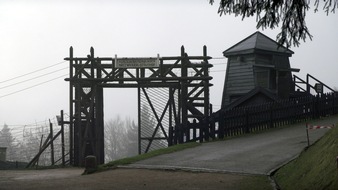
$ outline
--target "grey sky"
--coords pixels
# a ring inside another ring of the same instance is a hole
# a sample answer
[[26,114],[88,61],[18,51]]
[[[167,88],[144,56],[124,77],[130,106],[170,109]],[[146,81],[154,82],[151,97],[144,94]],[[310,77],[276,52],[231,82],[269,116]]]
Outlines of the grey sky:
[[[159,52],[160,56],[178,56],[180,52],[180,46],[184,45],[189,55],[202,55],[202,45],[207,45],[209,55],[216,58],[221,58],[223,51],[256,31],[256,25],[255,18],[248,18],[241,22],[241,17],[227,16],[220,17],[217,13],[217,3],[212,7],[207,0],[173,1],[47,1],[21,1],[1,0],[0,8],[0,126],[4,123],[11,125],[23,125],[54,118],[62,108],[68,113],[68,83],[61,78],[21,92],[7,96],[3,96],[58,77],[67,74],[67,62],[55,66],[27,76],[6,82],[1,82],[63,61],[63,57],[68,57],[69,47],[73,45],[75,56],[87,56],[92,45],[95,49],[96,56],[112,57],[116,54],[120,57],[145,57],[156,56]],[[292,67],[302,69],[297,75],[304,77],[308,72],[333,88],[337,86],[338,77],[337,73],[338,15],[333,13],[328,16],[321,12],[315,14],[310,10],[307,16],[307,24],[314,39],[301,44],[299,48],[290,47],[295,53],[290,59]],[[119,113],[123,117],[127,115],[136,118],[137,111],[136,107],[137,99],[136,89],[110,89],[105,91],[105,114],[106,120]],[[218,109],[221,102],[225,70],[226,59],[215,59],[210,61],[215,64],[210,73],[214,78],[211,93],[211,101]],[[261,31],[274,40],[279,29]],[[37,79],[32,78],[55,71],[56,72]],[[12,84],[27,80],[26,82],[14,85]]]

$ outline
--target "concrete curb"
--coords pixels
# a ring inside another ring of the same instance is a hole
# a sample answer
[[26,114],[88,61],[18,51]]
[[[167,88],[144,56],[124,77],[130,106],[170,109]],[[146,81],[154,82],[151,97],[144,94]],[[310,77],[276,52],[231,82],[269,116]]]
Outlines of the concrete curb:
[[186,167],[177,166],[159,165],[150,165],[136,164],[132,164],[130,165],[118,166],[118,168],[123,168],[142,169],[161,170],[179,171],[196,172],[215,173],[233,174],[240,175],[267,175],[264,173],[252,173],[240,172],[228,170],[221,170],[204,168]]

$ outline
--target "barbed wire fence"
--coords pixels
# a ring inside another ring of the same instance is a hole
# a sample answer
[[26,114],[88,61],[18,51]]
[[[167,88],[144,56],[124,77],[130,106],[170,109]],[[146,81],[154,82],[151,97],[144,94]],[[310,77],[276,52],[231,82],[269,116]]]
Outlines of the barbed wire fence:
[[[47,144],[48,137],[52,132],[53,136],[51,140],[61,129],[56,118],[51,119],[47,119],[44,121],[36,122],[31,124],[21,125],[6,125],[10,128],[10,132],[11,133],[7,134],[12,136],[12,142],[7,142],[7,148],[6,161],[15,162],[21,162],[28,163],[37,155],[44,144]],[[53,140],[53,146],[49,145],[41,154],[38,159],[35,165],[44,166],[57,165],[61,164],[62,152],[62,147],[61,134]],[[64,129],[64,138],[65,160],[69,162],[69,126],[65,124]],[[6,145],[6,142],[0,140],[0,144]],[[66,115],[65,120],[68,120],[68,116]],[[54,163],[51,162],[54,160]]]
[[[0,138],[0,147],[5,145],[7,149],[6,161],[11,162],[17,162],[25,166],[41,166],[62,165],[62,144],[61,135],[56,137],[53,142],[53,149],[50,144],[38,157],[38,160],[34,159],[39,154],[40,150],[46,143],[51,132],[50,125],[52,125],[52,133],[54,137],[60,132],[61,126],[59,125],[56,117],[29,124],[21,125],[14,125],[6,124],[10,129],[10,133],[7,134],[11,136],[13,141],[9,143],[3,142],[5,138]],[[118,125],[112,125],[107,122],[105,125],[105,129],[107,133],[104,137],[105,141],[105,150],[106,162],[125,157],[137,155],[137,125],[134,124],[134,121],[129,118],[122,119],[118,116],[108,121],[113,123],[119,121]],[[64,124],[64,140],[65,164],[69,166],[70,154],[69,156],[70,146],[70,135],[69,133],[70,129],[68,124]],[[113,154],[109,149],[110,146],[116,146],[120,144],[120,146]],[[64,114],[64,121],[69,121],[69,115]],[[118,129],[123,129],[125,132],[118,131]],[[113,130],[113,134],[108,132],[109,130]],[[116,137],[121,135],[122,139]],[[4,127],[0,126],[0,130]],[[34,163],[29,165],[30,162]]]

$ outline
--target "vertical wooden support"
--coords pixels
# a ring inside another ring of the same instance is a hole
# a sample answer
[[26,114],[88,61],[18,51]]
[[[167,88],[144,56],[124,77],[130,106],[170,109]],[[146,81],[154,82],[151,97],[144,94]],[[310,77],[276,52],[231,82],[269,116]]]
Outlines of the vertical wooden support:
[[[97,161],[99,164],[103,164],[104,162],[104,113],[103,88],[100,86],[96,85],[96,97],[95,106],[96,104],[95,111],[96,112],[95,119],[96,117],[95,124],[95,133],[96,141],[95,145]],[[100,79],[101,78],[102,78],[101,64],[100,60],[96,60],[95,62],[96,72],[96,78]]]
[[306,79],[306,90],[310,95],[310,89],[309,78],[309,74],[307,74]]
[[[181,111],[182,117],[181,125],[179,125],[179,143],[183,143],[183,135],[184,131],[183,129],[187,127],[188,123],[188,110],[187,106],[188,98],[188,89],[187,80],[182,80],[181,83],[181,94],[180,101],[182,113]],[[184,46],[182,46],[181,49],[181,77],[183,78],[187,77],[187,56],[185,52]]]
[[54,150],[53,135],[53,126],[50,120],[49,119],[50,127],[50,135],[52,139],[51,142],[50,147],[51,145],[51,165],[54,165],[55,161],[54,160]]
[[219,122],[218,127],[218,137],[219,139],[223,139],[225,135],[225,115],[223,110],[222,109],[217,113],[219,114],[218,117]]
[[76,82],[75,87],[75,101],[74,99],[75,107],[75,113],[73,112],[74,119],[73,120],[73,126],[74,132],[72,138],[73,136],[73,151],[74,155],[73,158],[73,162],[74,166],[79,166],[80,164],[80,155],[82,154],[82,150],[80,146],[82,141],[82,131],[81,112],[81,94],[82,88],[80,84]]
[[336,92],[333,92],[332,97],[332,115],[334,115],[336,113],[335,108],[335,102],[336,96]]
[[[203,85],[204,83],[204,116],[207,117],[210,115],[209,111],[210,107],[209,109],[210,102],[209,98],[210,94],[209,89],[209,80],[204,80]],[[203,62],[204,66],[203,67],[203,71],[204,77],[208,77],[209,75],[208,61],[207,56],[207,48],[204,44],[203,49],[203,55],[204,59]]]
[[193,119],[193,139],[196,140],[197,136],[196,132],[197,128],[197,124],[196,119]]
[[[209,98],[209,80],[205,80],[203,81],[204,87],[204,124],[204,128],[205,140],[208,141],[209,141],[210,132],[209,130],[211,126],[210,127],[209,115],[210,117],[209,110],[210,103]],[[203,63],[203,75],[206,77],[210,76],[209,75],[208,63],[207,56],[207,48],[204,44],[203,49],[203,58],[204,56]]]
[[64,135],[64,114],[62,109],[60,115],[61,113],[61,149],[62,161],[62,165],[65,166],[65,150]]
[[306,127],[307,141],[307,145],[310,146],[310,143],[308,129],[308,123],[306,123]]
[[[73,83],[71,80],[69,83],[69,105],[70,115],[69,122],[70,120],[69,127],[69,149],[70,165],[74,165],[74,140],[73,136],[74,137],[73,133],[74,125],[73,120],[74,122],[74,108],[73,110],[74,102],[73,87]],[[73,78],[73,47],[70,47],[69,54],[69,59],[70,57],[69,64],[69,78]]]
[[169,126],[169,135],[168,142],[168,146],[172,146],[173,144],[173,135],[174,131],[173,133],[173,127],[171,126]]
[[142,153],[141,146],[141,89],[142,88],[138,87],[138,153],[140,154]]
[[[173,97],[174,99],[173,92],[174,92],[172,88],[173,87],[169,87],[169,131],[168,146],[172,146],[173,144],[173,132],[174,128],[173,130],[172,117],[172,111],[174,102]],[[163,65],[162,61],[161,62]]]
[[215,122],[214,117],[210,114],[213,113],[213,107],[211,103],[210,105],[210,109],[209,114],[210,112],[209,121],[210,131],[210,135],[213,140],[215,140],[216,136],[215,131]]
[[104,116],[103,109],[103,91],[102,87],[98,86],[96,86],[96,93],[95,112],[95,116],[94,130],[95,139],[93,139],[95,146],[95,155],[99,164],[103,164],[104,162],[104,121],[103,114]]

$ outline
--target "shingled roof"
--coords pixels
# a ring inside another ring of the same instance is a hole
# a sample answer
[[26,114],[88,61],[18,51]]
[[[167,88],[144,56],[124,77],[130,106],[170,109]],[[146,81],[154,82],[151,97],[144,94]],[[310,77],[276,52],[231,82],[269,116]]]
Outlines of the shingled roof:
[[288,56],[291,56],[294,52],[285,47],[281,46],[275,41],[263,34],[258,31],[257,31],[243,40],[226,50],[223,53],[224,56],[235,55],[252,53],[261,51],[266,52],[281,54],[288,54]]

